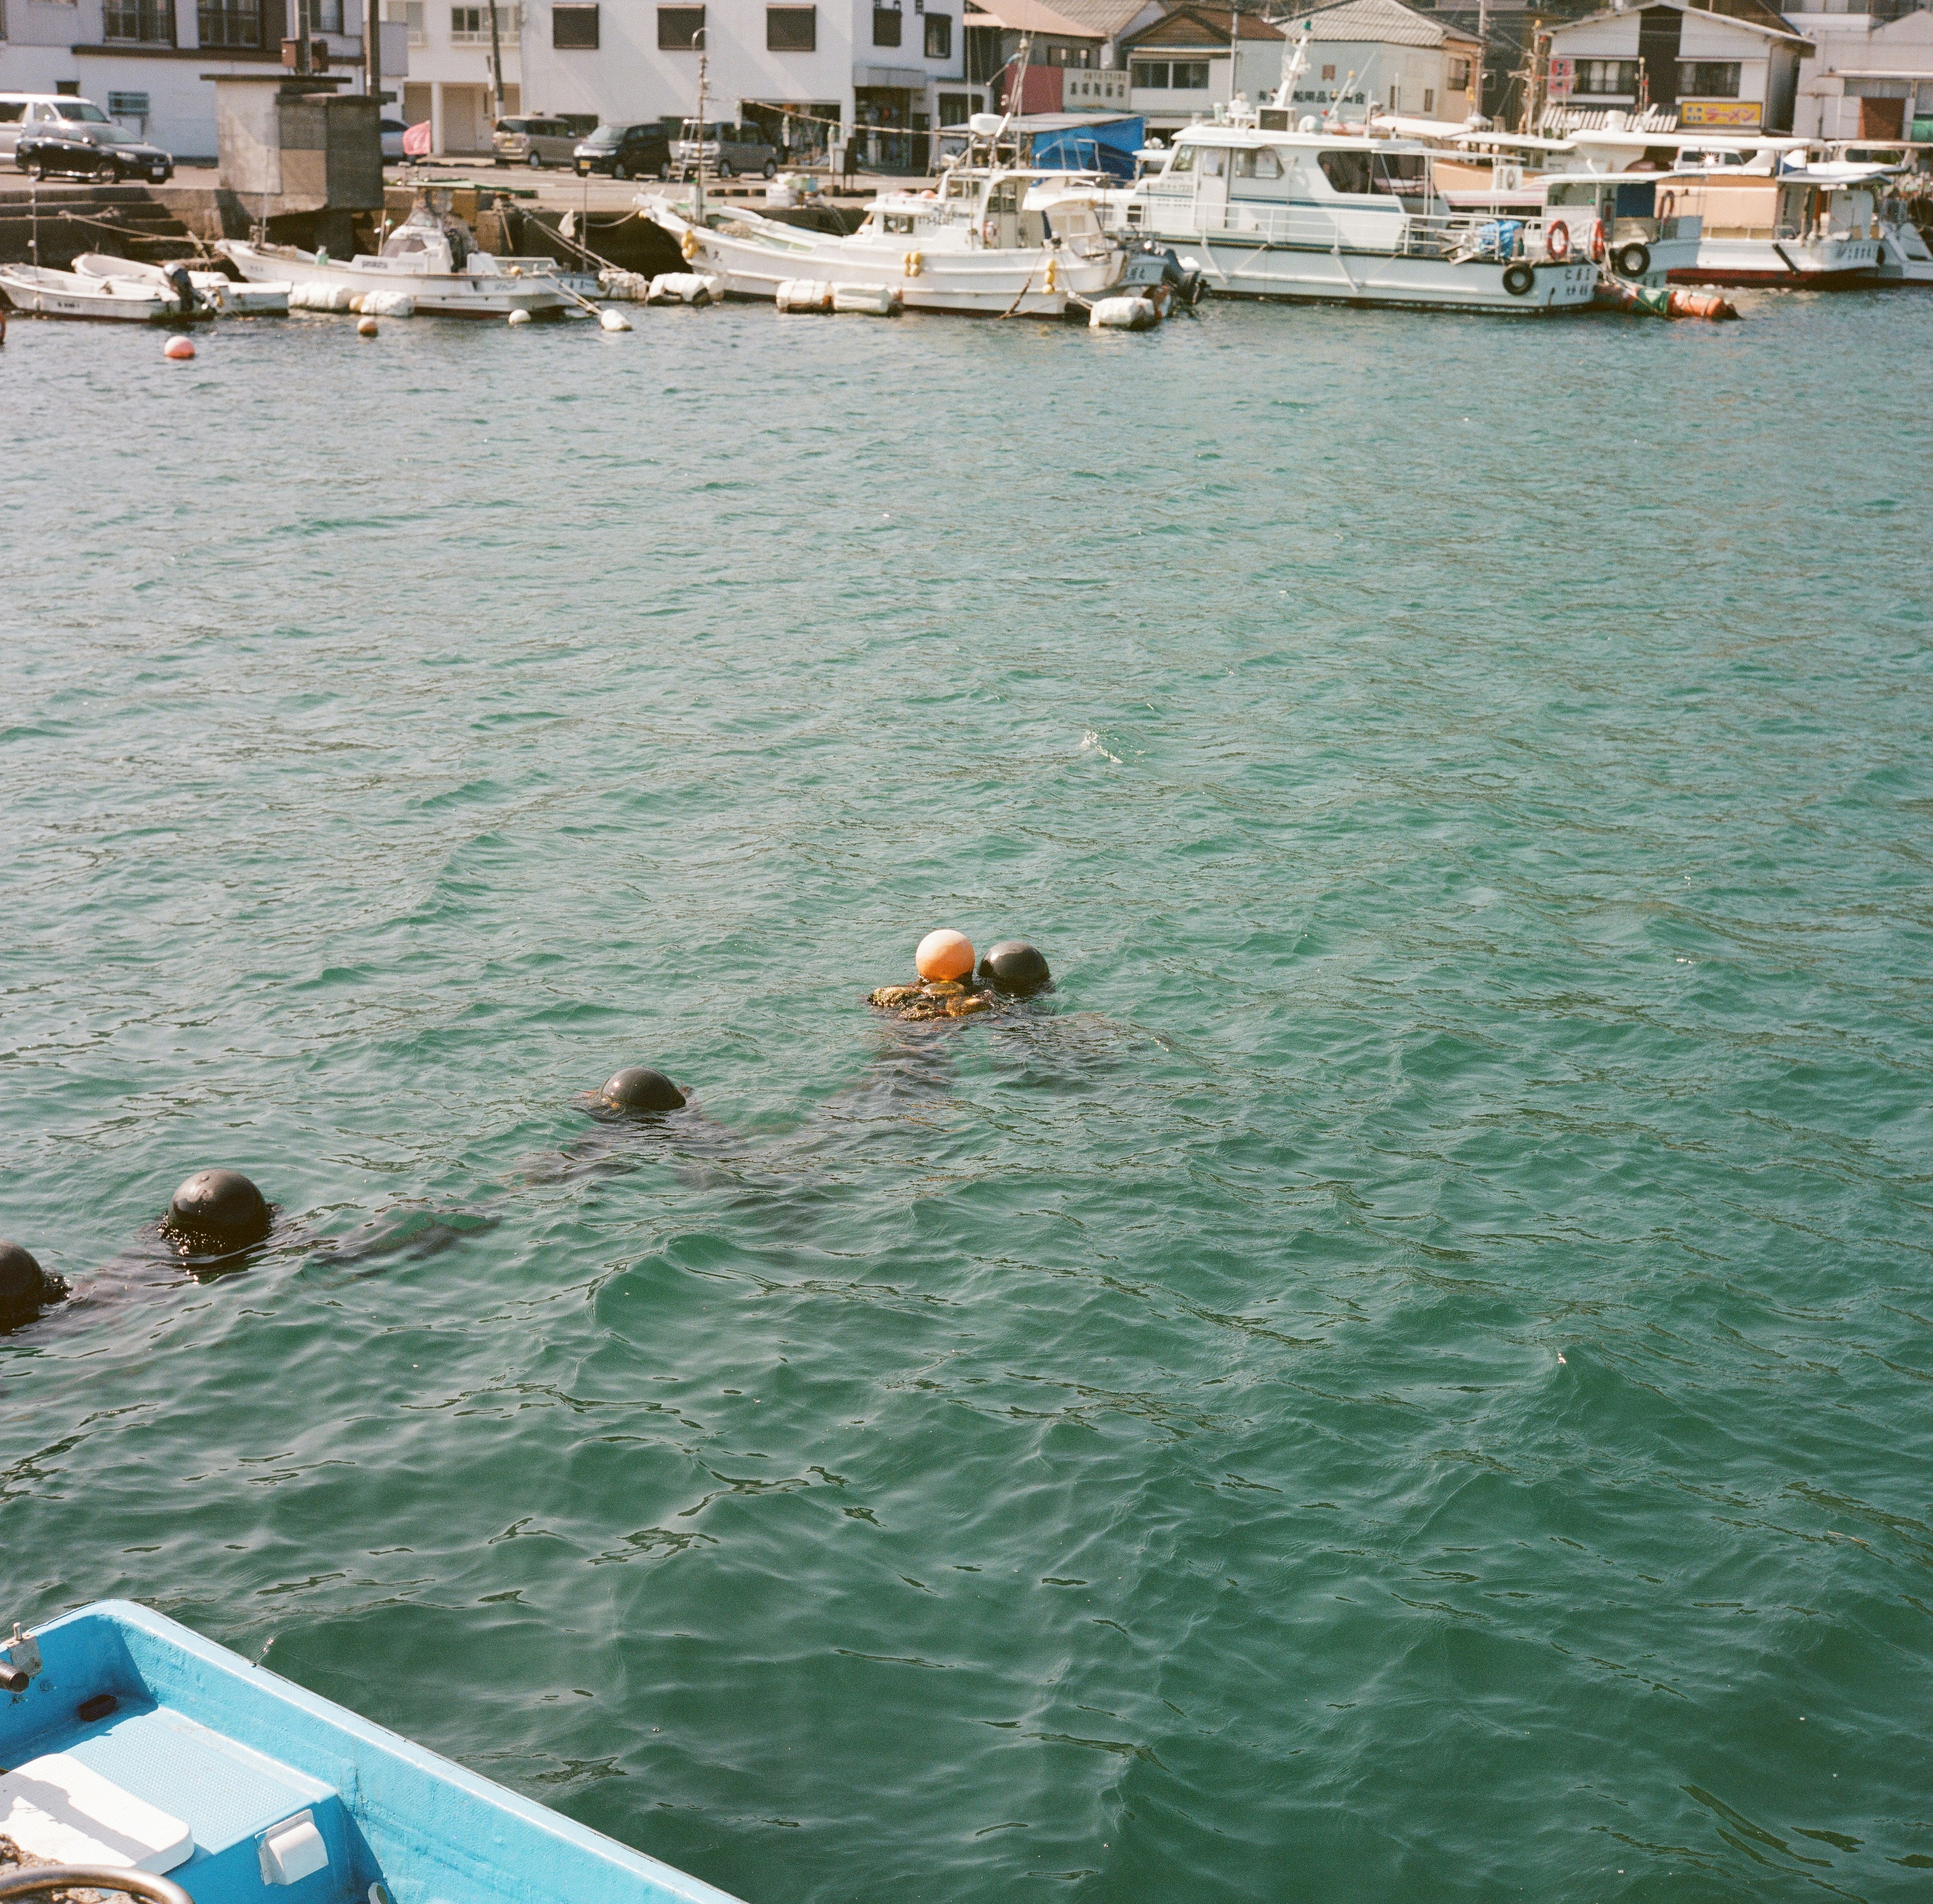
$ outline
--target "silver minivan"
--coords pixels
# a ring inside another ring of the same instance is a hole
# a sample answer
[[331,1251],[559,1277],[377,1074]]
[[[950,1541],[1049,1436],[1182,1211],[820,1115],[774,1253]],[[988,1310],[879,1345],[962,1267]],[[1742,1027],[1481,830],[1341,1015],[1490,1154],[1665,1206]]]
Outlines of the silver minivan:
[[0,158],[13,159],[22,135],[35,128],[51,128],[61,125],[107,125],[114,123],[101,107],[89,101],[64,95],[21,92],[0,92]]

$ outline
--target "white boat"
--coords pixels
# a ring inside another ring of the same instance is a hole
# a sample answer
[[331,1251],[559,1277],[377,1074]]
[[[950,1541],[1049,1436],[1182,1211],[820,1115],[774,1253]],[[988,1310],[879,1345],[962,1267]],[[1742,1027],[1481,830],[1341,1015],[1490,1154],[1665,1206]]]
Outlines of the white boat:
[[0,288],[11,307],[18,311],[51,317],[149,322],[179,320],[183,314],[173,292],[121,280],[106,281],[32,265],[0,265]]
[[1874,167],[1792,164],[1779,171],[1747,167],[1670,173],[1658,179],[1660,206],[1670,203],[1676,213],[1701,218],[1702,234],[1696,261],[1670,273],[1672,282],[1829,289],[1875,283],[1880,249]]
[[1176,134],[1168,164],[1119,197],[1128,229],[1177,247],[1186,263],[1201,266],[1216,293],[1263,299],[1543,314],[1589,308],[1599,274],[1579,233],[1564,218],[1457,210],[1443,196],[1433,177],[1437,155],[1421,140],[1379,137],[1366,128],[1295,115],[1290,105],[1306,57],[1306,35],[1285,56],[1282,82],[1272,100],[1252,107],[1240,98]]
[[233,262],[251,283],[328,287],[353,298],[373,291],[411,298],[418,313],[502,318],[516,310],[537,313],[564,310],[573,302],[557,279],[555,263],[548,257],[499,257],[475,250],[468,229],[446,208],[425,198],[388,236],[378,255],[359,254],[344,262],[293,247],[230,239],[218,240],[215,248]]
[[736,207],[705,212],[702,203],[648,191],[638,196],[639,207],[678,242],[693,271],[723,276],[728,295],[777,299],[781,287],[819,284],[852,293],[885,293],[903,308],[1003,317],[1057,317],[1108,294],[1126,263],[1123,247],[1102,227],[1100,188],[1019,164],[1003,119],[984,113],[970,122],[967,147],[930,190],[886,191],[874,200],[856,232],[839,236],[801,229]]
[[[229,315],[286,315],[289,309],[289,285],[286,283],[238,284],[221,272],[196,270],[178,265],[172,269],[184,271],[194,296],[215,310]],[[167,266],[89,253],[75,258],[73,268],[77,275],[98,280],[123,281],[179,297]]]
[[1909,284],[1933,286],[1933,250],[1896,200],[1882,203],[1879,221],[1880,259],[1874,273],[1875,282],[1884,284]]
[[1652,289],[1664,288],[1673,273],[1691,269],[1697,261],[1703,238],[1702,221],[1696,213],[1680,212],[1657,175],[1614,173],[1548,175],[1535,182],[1542,188],[1545,218],[1567,220],[1574,239],[1581,236],[1586,254],[1622,282]]

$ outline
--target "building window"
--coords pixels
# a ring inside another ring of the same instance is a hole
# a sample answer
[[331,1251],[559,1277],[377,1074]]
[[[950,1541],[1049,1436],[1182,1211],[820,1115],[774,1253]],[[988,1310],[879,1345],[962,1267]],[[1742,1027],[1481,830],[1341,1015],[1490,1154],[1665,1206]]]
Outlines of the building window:
[[426,46],[426,39],[423,0],[383,0],[383,20],[388,23],[406,25],[408,45],[414,49]]
[[223,48],[257,49],[262,45],[262,20],[260,0],[200,0],[198,14],[200,44],[204,49]]
[[107,0],[104,11],[104,38],[106,41],[170,47],[175,44],[176,35],[173,0]]
[[342,0],[314,0],[311,23],[313,30],[316,32],[338,34],[342,33]]
[[1435,94],[1433,89],[1426,88],[1423,92],[1423,114],[1426,117],[1433,113],[1435,104]]
[[703,50],[705,45],[705,11],[703,6],[690,7],[660,7],[657,11],[657,44],[660,50],[684,52]]
[[949,15],[929,14],[925,17],[924,34],[925,57],[936,59],[950,59],[951,54],[952,20]]
[[[452,45],[489,44],[491,38],[489,10],[482,6],[458,6],[452,8],[450,40]],[[500,5],[495,8],[499,41],[516,41],[521,29],[521,8]]]
[[813,53],[816,50],[816,6],[783,5],[768,7],[766,11],[768,51]]
[[902,37],[901,14],[897,7],[888,8],[876,6],[873,10],[872,44],[876,47],[898,48],[901,44]]
[[1336,77],[1336,67],[1333,65],[1324,65],[1321,70],[1321,78],[1325,81],[1333,81]]
[[110,116],[115,119],[133,118],[144,120],[151,114],[150,95],[145,92],[110,91],[108,95],[107,109]]
[[596,4],[555,4],[552,8],[552,44],[554,50],[597,50],[600,44],[599,6]]
[[1637,92],[1639,68],[1638,62],[1598,59],[1579,59],[1576,63],[1573,87],[1574,95],[1597,98],[1635,98]]
[[1679,90],[1680,98],[1737,98],[1740,95],[1742,68],[1740,62],[1688,62],[1680,63]]
[[1454,59],[1448,62],[1447,89],[1457,92],[1466,92],[1469,89],[1472,76],[1472,62],[1466,59]]
[[1136,61],[1132,66],[1132,86],[1159,91],[1205,91],[1209,89],[1209,62],[1144,62]]

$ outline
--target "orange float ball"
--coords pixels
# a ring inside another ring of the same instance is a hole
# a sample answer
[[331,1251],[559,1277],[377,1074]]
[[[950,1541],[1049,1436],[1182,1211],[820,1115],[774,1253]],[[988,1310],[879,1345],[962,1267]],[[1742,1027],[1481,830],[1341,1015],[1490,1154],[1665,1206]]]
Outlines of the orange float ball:
[[921,941],[915,954],[915,969],[921,979],[957,981],[970,976],[974,969],[975,956],[973,945],[961,932],[943,927],[930,932]]
[[164,347],[164,354],[167,359],[176,360],[191,360],[197,355],[193,344],[186,337],[176,336],[170,340]]

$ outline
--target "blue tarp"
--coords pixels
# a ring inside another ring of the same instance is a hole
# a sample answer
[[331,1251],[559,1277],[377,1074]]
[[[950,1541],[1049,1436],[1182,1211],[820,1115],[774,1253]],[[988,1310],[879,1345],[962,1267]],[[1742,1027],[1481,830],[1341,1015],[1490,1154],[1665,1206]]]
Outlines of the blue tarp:
[[1144,143],[1144,120],[1140,116],[1084,121],[1078,125],[1036,131],[1032,136],[1030,164],[1043,169],[1103,172],[1124,179],[1132,179],[1135,173],[1135,155]]

